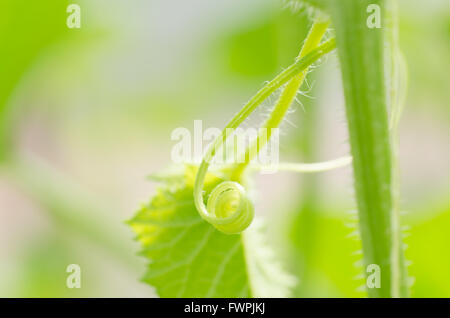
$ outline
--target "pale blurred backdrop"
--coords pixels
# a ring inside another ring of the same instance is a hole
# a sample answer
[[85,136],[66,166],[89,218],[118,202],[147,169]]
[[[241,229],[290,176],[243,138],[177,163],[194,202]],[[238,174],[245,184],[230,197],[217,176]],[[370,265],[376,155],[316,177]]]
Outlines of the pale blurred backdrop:
[[[156,185],[145,177],[171,165],[172,131],[179,126],[193,130],[193,120],[202,119],[204,127],[221,127],[267,81],[293,62],[310,25],[306,12],[293,12],[280,0],[171,0],[72,0],[2,0],[0,7],[0,169],[0,297],[155,297],[152,288],[138,281],[145,270],[145,260],[136,255],[139,247],[125,221],[152,195]],[[450,2],[446,0],[402,0],[400,4],[400,30],[401,46],[409,66],[409,91],[400,129],[400,149],[402,206],[411,276],[415,278],[412,295],[418,297],[450,297],[450,85]],[[359,241],[351,236],[351,211],[355,209],[350,167],[312,176],[287,173],[257,176],[255,186],[258,192],[257,214],[270,219],[269,235],[287,269],[300,278],[294,295],[300,297],[337,297],[360,296],[357,266]],[[309,77],[310,88],[306,87],[282,128],[280,156],[283,161],[314,161],[331,159],[348,153],[344,107],[338,62],[334,54],[322,62]],[[66,266],[79,263],[82,271],[82,289],[66,288]],[[66,8],[69,3],[80,4],[82,20],[81,29],[68,29]],[[245,125],[255,127],[260,125],[271,106],[269,100]]]

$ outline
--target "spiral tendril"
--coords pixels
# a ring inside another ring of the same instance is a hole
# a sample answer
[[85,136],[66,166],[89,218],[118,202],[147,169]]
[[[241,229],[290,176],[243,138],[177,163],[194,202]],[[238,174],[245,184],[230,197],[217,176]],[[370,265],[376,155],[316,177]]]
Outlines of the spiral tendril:
[[[204,182],[209,164],[205,159],[200,166],[196,178],[194,188],[194,201],[197,209],[201,217],[220,231],[226,234],[238,234],[245,230],[251,223],[254,217],[254,207],[251,201],[247,195],[244,187],[237,182],[231,181],[224,181],[217,185],[211,192],[208,198],[206,206],[203,201],[202,187]],[[213,156],[214,151],[210,150],[206,156],[208,159]]]
[[239,233],[246,229],[251,223],[254,217],[254,207],[251,201],[246,194],[245,190],[238,182],[226,181],[221,183],[212,190],[207,202],[207,209],[211,215],[220,219],[222,224],[213,224],[217,229],[227,234],[234,234]]
[[210,163],[217,151],[225,142],[229,135],[226,133],[228,129],[234,130],[269,96],[277,89],[286,83],[298,74],[302,72],[321,57],[334,49],[336,44],[334,39],[330,39],[314,49],[304,56],[296,60],[296,62],[281,73],[270,82],[265,85],[233,118],[227,125],[220,136],[216,139],[210,147],[205,155],[197,173],[194,186],[194,203],[201,217],[223,233],[230,234],[236,234],[245,230],[251,223],[254,217],[254,207],[243,186],[236,182],[232,181],[225,181],[216,186],[209,195],[206,207],[203,198],[203,186],[208,168]]

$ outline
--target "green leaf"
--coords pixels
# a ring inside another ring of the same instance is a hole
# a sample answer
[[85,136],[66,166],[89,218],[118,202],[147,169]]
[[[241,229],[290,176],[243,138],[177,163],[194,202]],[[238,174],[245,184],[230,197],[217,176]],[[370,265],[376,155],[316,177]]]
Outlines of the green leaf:
[[[180,178],[167,178],[150,202],[141,208],[133,219],[129,222],[143,247],[142,255],[151,260],[143,281],[153,286],[160,297],[287,297],[295,281],[279,267],[271,250],[263,244],[262,224],[258,221],[242,234],[232,235],[223,234],[201,218],[194,205],[193,196],[193,183],[197,168],[193,166],[187,166]],[[209,173],[205,181],[206,196],[219,183],[226,180],[226,175]]]

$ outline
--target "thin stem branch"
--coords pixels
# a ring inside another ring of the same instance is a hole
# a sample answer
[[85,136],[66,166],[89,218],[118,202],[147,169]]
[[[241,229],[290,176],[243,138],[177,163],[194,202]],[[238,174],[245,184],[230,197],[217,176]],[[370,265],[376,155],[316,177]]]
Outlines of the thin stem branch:
[[[276,171],[286,171],[302,173],[310,173],[323,172],[347,166],[351,164],[352,160],[352,156],[343,157],[327,161],[310,163],[281,163],[275,166]],[[254,164],[250,164],[249,167],[250,170],[267,170],[272,167],[270,166]]]
[[[218,150],[225,142],[229,136],[229,132],[235,130],[259,105],[277,89],[289,81],[293,77],[306,69],[321,57],[331,51],[335,48],[335,43],[334,39],[330,39],[294,63],[262,88],[231,120],[226,126],[219,137],[213,143],[209,148],[204,157],[197,173],[194,188],[194,201],[199,214],[207,221],[214,225],[226,225],[235,222],[240,216],[236,213],[226,217],[219,217],[209,213],[203,199],[203,186],[207,171],[211,161]],[[242,196],[242,190],[240,185],[236,183],[235,188]]]
[[[252,144],[246,149],[245,156],[245,161],[237,166],[232,179],[239,179],[244,170],[259,152],[267,143],[270,139],[274,128],[279,127],[288,110],[294,101],[301,86],[308,72],[308,68],[303,71],[291,79],[286,85],[273,110],[263,126],[264,130],[264,134],[260,134]],[[314,23],[310,31],[298,56],[299,60],[300,59],[317,47],[324,35],[329,25],[329,20]]]

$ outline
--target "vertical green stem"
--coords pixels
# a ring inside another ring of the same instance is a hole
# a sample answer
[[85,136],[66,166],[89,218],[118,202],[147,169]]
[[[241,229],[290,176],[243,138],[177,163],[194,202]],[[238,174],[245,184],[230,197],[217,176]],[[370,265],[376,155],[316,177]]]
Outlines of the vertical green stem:
[[402,53],[399,46],[398,6],[397,1],[389,1],[387,4],[388,22],[387,24],[391,63],[390,72],[391,83],[390,88],[390,112],[389,125],[391,134],[393,177],[393,210],[392,219],[394,230],[395,239],[393,249],[399,251],[398,256],[399,272],[398,274],[400,278],[398,282],[399,286],[399,296],[404,297],[409,297],[409,290],[407,274],[403,250],[400,222],[400,175],[398,157],[398,130],[399,122],[403,107],[405,103],[408,77],[406,64]]
[[342,0],[329,2],[333,21],[335,25],[338,50],[342,72],[348,124],[354,172],[356,196],[360,222],[360,227],[365,265],[376,264],[381,268],[381,288],[368,288],[369,297],[401,297],[400,286],[405,271],[402,269],[398,214],[394,211],[393,192],[393,160],[388,123],[384,50],[385,30],[383,23],[381,28],[369,28],[367,24],[368,13],[367,8],[373,3],[381,8],[381,18],[384,18],[386,0]]

